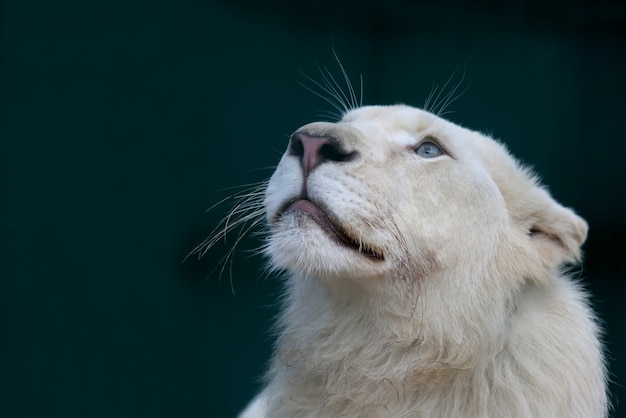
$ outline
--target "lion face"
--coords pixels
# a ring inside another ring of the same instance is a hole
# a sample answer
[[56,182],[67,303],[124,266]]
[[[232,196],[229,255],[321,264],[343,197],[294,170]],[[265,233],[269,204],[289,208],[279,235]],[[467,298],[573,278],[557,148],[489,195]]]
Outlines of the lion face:
[[521,168],[502,145],[487,137],[459,126],[419,109],[399,105],[358,108],[349,112],[337,123],[316,122],[301,127],[292,135],[289,145],[267,187],[264,203],[271,236],[266,250],[274,266],[327,281],[348,280],[371,284],[390,277],[412,280],[437,272],[450,274],[471,269],[480,275],[513,269],[524,277],[541,276],[542,271],[577,258],[579,247],[586,235],[586,224],[569,210],[558,205],[527,171]]

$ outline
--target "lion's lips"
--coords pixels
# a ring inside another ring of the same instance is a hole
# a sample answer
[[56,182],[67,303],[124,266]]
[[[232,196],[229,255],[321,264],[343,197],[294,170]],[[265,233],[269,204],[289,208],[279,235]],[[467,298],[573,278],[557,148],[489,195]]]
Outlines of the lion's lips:
[[286,205],[284,209],[279,212],[278,217],[290,212],[295,211],[302,213],[312,218],[330,237],[334,238],[337,242],[362,254],[370,258],[378,260],[385,260],[381,252],[370,248],[348,234],[338,225],[330,219],[328,215],[317,205],[311,201],[306,199],[300,199]]

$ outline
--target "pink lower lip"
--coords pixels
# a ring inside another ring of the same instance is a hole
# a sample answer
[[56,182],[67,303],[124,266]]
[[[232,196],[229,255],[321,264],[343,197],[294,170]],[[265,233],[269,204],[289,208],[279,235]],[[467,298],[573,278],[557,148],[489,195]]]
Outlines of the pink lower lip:
[[321,216],[326,217],[322,210],[312,202],[308,200],[297,200],[291,204],[286,208],[285,212],[295,210],[303,212],[308,213],[316,217]]
[[305,199],[301,199],[294,202],[285,209],[285,212],[298,211],[308,215],[315,219],[322,228],[342,241],[347,241],[343,235],[337,229],[323,210],[311,201]]
[[[335,224],[323,210],[310,200],[300,199],[288,205],[281,214],[292,212],[299,212],[309,216],[314,219],[322,229],[326,231],[326,233],[333,237],[339,242],[351,248],[355,248],[356,244],[347,237]],[[381,258],[370,254],[374,258]],[[365,253],[363,254],[367,255],[369,254]]]
[[328,233],[339,241],[349,246],[350,241],[341,233],[323,210],[310,200],[302,199],[292,203],[286,207],[283,213],[289,213],[287,212],[297,211],[310,216]]

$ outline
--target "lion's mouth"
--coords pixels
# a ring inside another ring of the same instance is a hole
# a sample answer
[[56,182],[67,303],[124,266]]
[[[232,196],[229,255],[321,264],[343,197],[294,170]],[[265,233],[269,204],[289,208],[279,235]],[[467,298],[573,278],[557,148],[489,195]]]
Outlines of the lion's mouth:
[[312,218],[326,233],[330,237],[343,246],[351,249],[373,260],[383,261],[384,257],[383,252],[353,237],[349,234],[328,216],[318,205],[307,199],[300,199],[295,201],[289,202],[277,213],[276,220],[288,212],[296,211],[304,214]]

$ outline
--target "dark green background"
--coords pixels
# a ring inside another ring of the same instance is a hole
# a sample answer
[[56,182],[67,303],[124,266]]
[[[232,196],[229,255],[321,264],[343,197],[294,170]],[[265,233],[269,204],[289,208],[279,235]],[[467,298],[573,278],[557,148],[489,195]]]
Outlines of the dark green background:
[[263,260],[245,253],[259,244],[246,239],[235,259],[231,283],[230,273],[209,275],[230,244],[220,244],[202,260],[182,260],[210,231],[228,209],[204,210],[231,192],[223,189],[267,178],[293,130],[330,107],[298,84],[306,80],[299,71],[318,78],[316,64],[326,65],[339,75],[331,50],[335,48],[352,79],[364,78],[366,103],[423,103],[435,81],[442,85],[457,68],[466,68],[465,93],[453,106],[452,121],[501,137],[518,157],[535,166],[558,200],[574,208],[591,223],[583,274],[606,329],[617,416],[624,416],[625,380],[626,172],[626,4],[620,0],[559,2],[494,0],[415,3],[399,0],[349,2],[239,2],[190,0],[82,1],[6,0],[0,3],[0,238],[0,417],[228,417],[240,410],[253,395],[271,347],[268,332],[280,281],[259,276]]

